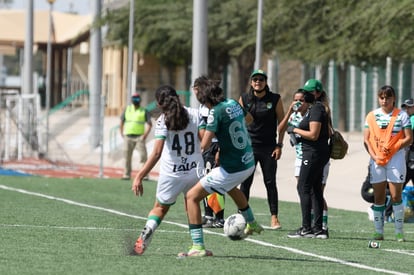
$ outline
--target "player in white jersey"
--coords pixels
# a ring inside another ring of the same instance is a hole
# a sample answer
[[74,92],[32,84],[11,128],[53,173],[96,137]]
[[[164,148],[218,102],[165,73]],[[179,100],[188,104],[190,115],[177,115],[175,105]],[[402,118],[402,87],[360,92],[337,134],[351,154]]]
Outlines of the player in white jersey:
[[161,158],[159,179],[157,184],[156,199],[153,209],[149,213],[145,226],[135,244],[134,250],[134,254],[142,255],[150,243],[155,231],[167,213],[171,205],[175,203],[178,196],[181,192],[185,196],[187,192],[199,179],[198,167],[204,168],[204,164],[200,148],[200,141],[205,128],[205,124],[200,115],[197,109],[188,108],[182,105],[174,88],[170,86],[166,85],[158,88],[155,95],[158,106],[162,112],[156,123],[154,148],[146,163],[136,176],[132,185],[132,190],[136,196],[142,196],[144,191],[142,181],[145,177]]

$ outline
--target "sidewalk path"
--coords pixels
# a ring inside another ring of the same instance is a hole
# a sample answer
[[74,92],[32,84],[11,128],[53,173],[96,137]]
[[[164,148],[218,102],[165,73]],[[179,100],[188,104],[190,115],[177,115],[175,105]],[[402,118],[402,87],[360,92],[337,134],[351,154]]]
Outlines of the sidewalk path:
[[[349,145],[348,153],[344,159],[340,160],[331,160],[331,165],[326,188],[325,189],[325,198],[329,207],[350,210],[365,212],[370,204],[364,201],[360,194],[360,188],[367,174],[369,156],[366,152],[363,146],[363,138],[362,133],[344,133],[344,137],[347,141]],[[295,152],[289,143],[288,137],[285,138],[281,159],[278,161],[277,182],[279,196],[279,200],[284,201],[299,202],[299,199],[296,188],[296,180],[294,176],[294,166]],[[261,168],[256,169],[254,181],[251,191],[251,195],[257,197],[265,198],[267,197],[262,178]]]

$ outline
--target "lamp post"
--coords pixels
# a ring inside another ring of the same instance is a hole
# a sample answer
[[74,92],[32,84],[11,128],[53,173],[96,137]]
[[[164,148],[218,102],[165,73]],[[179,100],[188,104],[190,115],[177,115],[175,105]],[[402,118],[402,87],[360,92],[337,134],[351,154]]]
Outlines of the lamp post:
[[126,105],[128,105],[131,97],[134,92],[136,87],[132,87],[132,83],[133,61],[133,49],[134,45],[133,41],[134,29],[134,1],[136,0],[130,0],[130,5],[129,24],[129,28],[128,49],[128,60],[127,65],[128,69],[127,74],[127,84],[126,101]]
[[258,8],[257,25],[256,44],[256,53],[255,60],[254,69],[260,69],[262,66],[261,60],[262,52],[262,28],[263,8],[263,0],[258,0]]
[[49,114],[50,108],[51,88],[51,73],[52,67],[51,69],[52,50],[52,46],[51,44],[53,23],[52,20],[53,20],[52,16],[53,6],[55,0],[46,0],[49,4],[49,28],[48,32],[47,53],[46,84],[46,129],[45,148],[45,152],[46,156],[48,155],[49,133]]

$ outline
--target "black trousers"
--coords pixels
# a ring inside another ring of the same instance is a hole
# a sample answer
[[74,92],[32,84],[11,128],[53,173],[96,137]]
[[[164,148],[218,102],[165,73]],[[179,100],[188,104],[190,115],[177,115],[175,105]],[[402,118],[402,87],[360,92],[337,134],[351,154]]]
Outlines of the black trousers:
[[[266,188],[267,194],[267,198],[270,211],[271,215],[278,215],[278,192],[276,182],[276,178],[277,162],[271,155],[275,147],[253,147],[256,169],[259,162],[262,169],[263,179]],[[240,189],[244,194],[248,201],[250,196],[250,189],[253,183],[254,173],[244,181],[240,184]]]
[[411,181],[414,187],[414,169],[411,169],[407,164],[407,169],[405,181],[404,186],[405,187],[409,181]]
[[314,212],[314,227],[317,231],[322,229],[322,222],[324,199],[322,189],[322,180],[324,167],[329,160],[329,150],[303,150],[303,155],[301,168],[297,186],[297,190],[299,195],[302,215],[302,227],[309,229],[311,228],[311,213],[312,207]]

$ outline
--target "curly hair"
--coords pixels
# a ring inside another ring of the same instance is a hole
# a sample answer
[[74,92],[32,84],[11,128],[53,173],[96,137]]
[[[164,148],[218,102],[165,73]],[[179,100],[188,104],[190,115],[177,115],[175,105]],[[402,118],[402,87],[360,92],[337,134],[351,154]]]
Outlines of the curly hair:
[[164,85],[159,87],[156,91],[155,96],[157,102],[161,110],[165,117],[165,124],[168,130],[177,131],[185,129],[189,123],[189,115],[187,111],[182,104],[175,89],[171,86],[167,85]]

